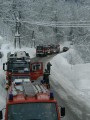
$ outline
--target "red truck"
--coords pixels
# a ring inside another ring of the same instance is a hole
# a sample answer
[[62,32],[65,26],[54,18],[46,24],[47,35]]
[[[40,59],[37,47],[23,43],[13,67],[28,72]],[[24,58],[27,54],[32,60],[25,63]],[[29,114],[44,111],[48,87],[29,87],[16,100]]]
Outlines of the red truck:
[[48,55],[56,53],[59,53],[60,51],[60,45],[58,44],[51,44],[47,46],[47,53]]
[[60,51],[60,45],[58,44],[51,44],[50,46],[49,44],[51,51],[52,55],[54,53],[59,53]]
[[41,45],[40,45],[36,47],[36,57],[45,56],[47,56],[47,46]]
[[[6,106],[5,111],[5,116],[4,120],[61,120],[61,116],[62,118],[65,114],[65,108],[63,107],[59,108],[59,107],[56,100],[55,99],[53,93],[46,89],[46,87],[41,84],[32,84],[29,79],[20,79],[18,80],[16,79],[9,88],[8,91]],[[3,117],[2,111],[0,111],[0,119],[4,118]]]
[[31,63],[30,58],[29,56],[25,56],[23,53],[23,50],[20,54],[20,52],[17,53],[19,55],[17,56],[15,52],[15,54],[13,54],[9,55],[7,62],[3,64],[3,70],[6,71],[6,80],[9,80],[15,78],[13,77],[22,78],[23,76],[27,76],[27,78],[31,78],[29,79],[33,81],[38,79],[40,79],[38,78],[43,76],[43,63],[41,62],[32,62]]

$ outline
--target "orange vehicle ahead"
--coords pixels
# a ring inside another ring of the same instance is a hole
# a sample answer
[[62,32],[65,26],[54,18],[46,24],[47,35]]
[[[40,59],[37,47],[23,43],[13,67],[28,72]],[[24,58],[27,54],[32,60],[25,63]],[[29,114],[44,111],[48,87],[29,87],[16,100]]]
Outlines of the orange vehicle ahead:
[[33,81],[39,79],[39,77],[43,76],[43,63],[41,62],[31,62],[29,56],[24,56],[26,55],[22,54],[21,55],[22,51],[18,56],[13,54],[11,54],[11,57],[10,55],[7,62],[3,64],[3,70],[6,71],[6,80],[11,80],[12,78],[12,80],[17,77],[18,78],[22,78],[23,76],[27,76],[27,78],[29,78]]
[[[65,108],[61,108],[61,115],[59,110],[57,102],[54,98],[54,97],[53,93],[51,93],[41,84],[32,84],[29,79],[21,79],[17,80],[17,78],[12,84],[9,89],[8,92],[6,107],[5,114],[5,119],[3,120],[61,120],[60,117],[65,115]],[[0,117],[2,120],[2,111],[0,111]]]

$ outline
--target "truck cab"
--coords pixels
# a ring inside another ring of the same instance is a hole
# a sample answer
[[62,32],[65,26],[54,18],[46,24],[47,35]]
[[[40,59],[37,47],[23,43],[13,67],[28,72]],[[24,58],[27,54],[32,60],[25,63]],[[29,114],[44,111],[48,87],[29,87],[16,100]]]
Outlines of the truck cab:
[[[32,84],[29,79],[22,79],[18,81],[16,79],[14,82],[10,87],[8,91],[7,101],[6,106],[5,116],[5,120],[61,120],[60,118],[64,116],[65,114],[65,108],[61,108],[61,114],[57,103],[57,102],[54,97],[53,93],[48,90],[41,84]],[[1,116],[2,118],[2,113]]]
[[28,75],[30,74],[30,61],[18,60],[12,60],[11,62],[11,60],[3,64],[3,70],[6,71],[6,80],[9,80],[13,75],[17,76]]
[[3,70],[6,71],[6,80],[10,80],[12,76],[18,76],[16,77],[21,76],[29,76],[32,81],[34,81],[38,79],[43,76],[43,63],[41,62],[33,62],[33,63],[22,61],[17,61],[13,62],[10,63],[10,62],[4,64],[3,66]]
[[[10,80],[12,76],[29,76],[31,80],[36,80],[41,76],[43,76],[43,63],[41,62],[31,62],[29,58],[28,60],[26,56],[25,58],[22,53],[22,55],[20,58],[20,55],[17,59],[17,57],[12,57],[10,55],[10,59],[9,57],[7,62],[3,64],[3,70],[6,71],[6,80]],[[14,56],[17,54],[15,52],[15,55]]]

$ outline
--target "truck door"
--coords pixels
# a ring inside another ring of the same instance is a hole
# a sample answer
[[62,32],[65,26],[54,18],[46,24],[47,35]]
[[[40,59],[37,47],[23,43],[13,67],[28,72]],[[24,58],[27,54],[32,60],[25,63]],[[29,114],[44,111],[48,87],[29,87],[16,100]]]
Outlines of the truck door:
[[40,77],[43,76],[43,63],[41,62],[33,62],[35,63],[31,63],[30,70],[30,76],[31,80],[36,80]]

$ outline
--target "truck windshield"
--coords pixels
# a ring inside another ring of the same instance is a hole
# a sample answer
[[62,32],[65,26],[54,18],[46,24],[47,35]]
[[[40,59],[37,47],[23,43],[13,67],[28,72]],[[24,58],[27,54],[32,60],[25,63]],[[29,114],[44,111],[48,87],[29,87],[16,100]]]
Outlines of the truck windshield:
[[43,50],[43,46],[37,46],[37,50]]
[[30,103],[26,104],[26,103],[24,104],[19,104],[9,105],[8,110],[8,120],[58,120],[57,114],[56,107],[55,103]]
[[30,64],[25,62],[14,62],[12,63],[8,63],[8,70],[14,72],[20,72],[21,73],[30,72]]

